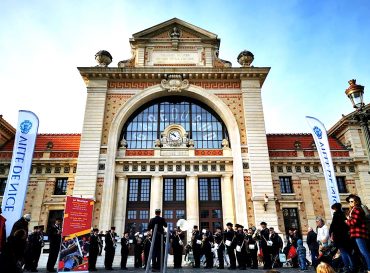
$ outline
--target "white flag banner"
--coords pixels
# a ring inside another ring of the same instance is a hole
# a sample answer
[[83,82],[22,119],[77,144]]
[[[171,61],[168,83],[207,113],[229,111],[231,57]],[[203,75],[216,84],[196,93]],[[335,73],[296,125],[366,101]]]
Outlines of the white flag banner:
[[7,219],[6,224],[6,231],[8,237],[14,224],[14,223],[22,217],[27,188],[32,162],[35,144],[39,123],[38,117],[32,112],[23,110],[19,110],[19,114],[18,121],[12,156],[11,164],[5,190],[2,201],[2,206],[3,216]]
[[313,117],[307,116],[306,115],[306,119],[311,130],[317,149],[319,155],[323,170],[325,178],[328,197],[330,206],[335,203],[340,203],[340,199],[333,164],[328,139],[327,132],[324,125],[317,119]]

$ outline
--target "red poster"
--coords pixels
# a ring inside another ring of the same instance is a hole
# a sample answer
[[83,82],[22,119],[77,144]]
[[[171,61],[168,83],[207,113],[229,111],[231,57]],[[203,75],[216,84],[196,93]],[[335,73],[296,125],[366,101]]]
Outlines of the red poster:
[[62,235],[63,238],[59,257],[58,272],[76,271],[77,272],[88,272],[89,239],[91,230],[92,220],[92,216],[94,201],[89,199],[67,196],[64,217]]

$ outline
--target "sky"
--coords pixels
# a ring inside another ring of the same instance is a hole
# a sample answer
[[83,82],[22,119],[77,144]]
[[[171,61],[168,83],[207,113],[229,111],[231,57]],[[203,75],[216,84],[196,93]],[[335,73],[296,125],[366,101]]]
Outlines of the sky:
[[350,79],[357,78],[357,83],[365,86],[365,102],[370,102],[370,6],[369,0],[327,0],[323,1],[309,0],[261,0],[257,1],[215,0],[147,0],[123,1],[115,0],[95,1],[55,0],[51,1],[13,0],[1,0],[0,5],[0,61],[0,114],[13,126],[17,125],[18,111],[23,109],[33,111],[40,119],[39,133],[81,133],[82,129],[86,99],[86,88],[77,68],[95,66],[94,54],[100,50],[108,50],[114,58],[111,67],[116,67],[119,61],[130,58],[129,38],[135,33],[175,17],[214,33],[221,39],[220,58],[231,61],[234,67],[238,67],[237,56],[244,49],[251,51],[256,56],[252,65],[256,67],[272,67],[262,88],[262,95],[267,133],[309,133],[309,128],[305,121],[306,114],[322,120],[328,130],[343,116],[353,111],[352,105],[344,93]]

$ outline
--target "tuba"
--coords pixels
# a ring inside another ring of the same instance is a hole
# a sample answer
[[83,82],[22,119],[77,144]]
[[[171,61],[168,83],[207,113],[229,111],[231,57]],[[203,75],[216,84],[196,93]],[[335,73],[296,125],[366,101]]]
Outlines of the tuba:
[[180,228],[182,231],[186,231],[190,229],[190,225],[189,225],[188,221],[187,221],[184,219],[179,219],[176,224],[176,226],[180,227]]

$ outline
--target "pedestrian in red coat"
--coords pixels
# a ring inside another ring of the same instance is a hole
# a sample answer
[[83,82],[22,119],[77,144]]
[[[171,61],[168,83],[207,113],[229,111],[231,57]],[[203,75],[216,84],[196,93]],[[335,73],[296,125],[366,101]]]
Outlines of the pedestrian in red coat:
[[347,217],[346,223],[349,227],[350,231],[350,237],[355,240],[356,243],[367,264],[368,272],[370,272],[370,254],[368,250],[366,245],[366,241],[368,238],[365,219],[365,213],[361,206],[361,198],[356,195],[351,194],[345,199],[349,203],[350,209],[349,215]]

